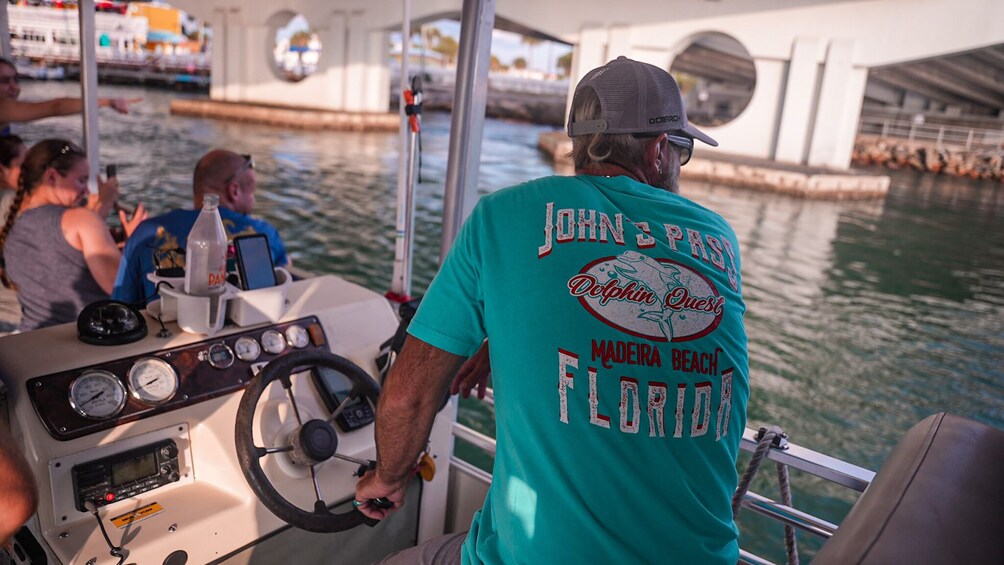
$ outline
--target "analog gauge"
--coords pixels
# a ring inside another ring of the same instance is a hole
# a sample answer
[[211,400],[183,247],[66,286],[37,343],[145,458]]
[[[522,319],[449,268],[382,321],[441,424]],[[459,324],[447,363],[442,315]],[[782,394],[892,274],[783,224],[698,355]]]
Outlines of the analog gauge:
[[234,349],[237,356],[240,360],[250,362],[255,360],[261,355],[261,348],[259,344],[254,338],[246,336],[238,338],[234,345]]
[[307,346],[309,342],[309,338],[306,329],[299,325],[294,324],[287,328],[284,333],[288,344],[294,348],[301,349]]
[[267,353],[274,354],[282,353],[286,347],[286,341],[282,334],[276,330],[271,329],[264,332],[261,337],[262,346]]
[[218,369],[224,369],[229,367],[234,363],[235,357],[234,352],[229,346],[222,342],[210,346],[208,350],[208,358],[210,365]]
[[91,370],[83,373],[71,383],[69,391],[69,401],[74,410],[84,417],[96,420],[102,420],[110,418],[118,414],[126,404],[126,390],[121,380],[110,372],[99,370]]
[[143,403],[150,404],[160,404],[172,399],[178,388],[178,375],[174,368],[164,360],[153,357],[145,357],[136,361],[130,369],[128,375],[128,380],[132,396]]

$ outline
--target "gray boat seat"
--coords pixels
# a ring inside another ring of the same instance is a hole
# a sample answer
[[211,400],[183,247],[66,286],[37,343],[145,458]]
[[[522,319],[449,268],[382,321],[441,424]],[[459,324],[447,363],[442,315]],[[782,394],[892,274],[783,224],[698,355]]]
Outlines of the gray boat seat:
[[984,424],[946,413],[939,413],[925,419],[910,429],[898,443],[875,477],[834,534],[812,561],[813,565],[880,564],[1004,565],[1004,432]]

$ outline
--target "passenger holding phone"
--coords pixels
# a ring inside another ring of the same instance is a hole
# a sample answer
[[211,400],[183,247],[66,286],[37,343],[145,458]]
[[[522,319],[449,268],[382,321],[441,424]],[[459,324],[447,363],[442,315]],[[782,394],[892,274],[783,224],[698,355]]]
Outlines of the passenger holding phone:
[[184,266],[183,249],[201,208],[204,194],[219,194],[219,210],[229,240],[247,234],[263,234],[267,236],[269,252],[275,266],[289,266],[289,259],[278,231],[268,222],[250,216],[255,204],[256,178],[253,158],[249,155],[241,155],[225,149],[214,149],[202,157],[196,165],[193,177],[193,209],[177,209],[144,221],[126,244],[112,295],[113,298],[127,303],[144,305],[158,297],[154,284],[147,279],[147,275],[159,269]]
[[[88,164],[85,153],[68,140],[48,139],[35,144],[27,153],[21,168],[17,192],[0,234],[0,250],[4,258],[3,283],[10,288],[17,288],[22,314],[19,330],[26,331],[75,320],[82,309],[90,303],[109,297],[121,258],[102,214],[80,204],[88,195]],[[147,216],[141,205],[131,219],[121,212],[119,217],[128,235]],[[113,183],[116,195],[118,183]],[[99,208],[108,205],[106,200]]]

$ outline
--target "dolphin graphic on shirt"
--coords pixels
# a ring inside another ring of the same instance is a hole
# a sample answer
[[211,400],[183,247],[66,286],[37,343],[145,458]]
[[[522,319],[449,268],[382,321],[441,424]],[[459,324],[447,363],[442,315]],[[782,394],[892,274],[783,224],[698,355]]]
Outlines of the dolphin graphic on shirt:
[[676,267],[662,263],[636,251],[625,251],[617,257],[618,261],[623,264],[615,264],[614,266],[619,275],[629,280],[635,281],[645,285],[658,297],[660,309],[641,313],[638,317],[657,322],[664,336],[671,342],[674,334],[672,324],[672,317],[676,312],[672,309],[665,308],[666,300],[671,291],[682,284],[677,277],[682,272]]

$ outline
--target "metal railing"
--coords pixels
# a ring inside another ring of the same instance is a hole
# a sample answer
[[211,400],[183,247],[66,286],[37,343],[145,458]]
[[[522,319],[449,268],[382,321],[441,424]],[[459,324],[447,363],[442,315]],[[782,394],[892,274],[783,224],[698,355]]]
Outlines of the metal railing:
[[[767,454],[768,459],[788,466],[858,492],[863,492],[874,478],[875,472],[788,442],[785,448],[771,447]],[[783,504],[749,490],[744,497],[742,505],[752,511],[827,540],[837,530],[838,526],[811,514],[790,506]],[[496,440],[456,421],[453,426],[454,436],[467,442],[494,457],[496,450]],[[757,447],[756,431],[746,427],[740,446],[742,450],[752,453]],[[755,565],[773,565],[771,562],[741,549],[740,563]],[[494,406],[493,390],[489,389],[482,402],[490,406]]]
[[884,138],[904,140],[908,143],[934,145],[937,149],[950,148],[969,150],[1000,147],[1004,140],[1004,128],[981,128],[942,124],[931,124],[910,120],[875,117],[862,117],[859,123],[858,135],[872,135]]

